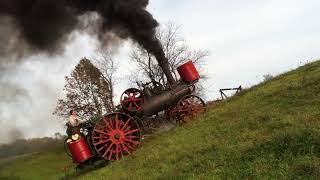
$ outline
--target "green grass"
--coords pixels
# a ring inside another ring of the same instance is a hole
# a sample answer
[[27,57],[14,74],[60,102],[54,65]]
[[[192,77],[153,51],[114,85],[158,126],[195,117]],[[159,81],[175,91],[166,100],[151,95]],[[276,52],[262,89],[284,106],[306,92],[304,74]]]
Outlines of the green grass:
[[[197,119],[185,125],[159,135],[154,135],[143,142],[140,148],[132,155],[112,163],[108,166],[79,176],[67,176],[82,179],[224,179],[228,178],[235,179],[316,179],[320,179],[320,60],[306,65],[295,70],[279,76],[267,82],[258,85],[208,110],[208,112]],[[65,176],[54,169],[64,163],[71,163],[61,154],[49,153],[26,158],[29,160],[16,161],[0,172],[0,179],[5,176],[20,177],[27,177],[31,179],[42,179],[47,176],[54,178]],[[64,158],[61,162],[54,162],[57,157]],[[42,167],[44,172],[37,170]],[[73,170],[67,173],[72,174]]]
[[14,157],[15,158],[4,159],[0,161],[0,179],[10,179],[14,180],[19,179],[28,179],[37,180],[43,179],[47,180],[52,179],[58,179],[73,172],[72,168],[73,168],[72,162],[62,149],[54,150],[47,153],[36,153]]
[[320,62],[317,61],[277,77],[272,80],[256,86],[211,109],[197,120],[182,127],[177,128],[169,132],[147,140],[136,153],[112,164],[108,167],[84,175],[80,179],[160,179],[168,179],[173,178],[184,179],[243,178],[260,178],[264,179],[285,178],[320,178]]

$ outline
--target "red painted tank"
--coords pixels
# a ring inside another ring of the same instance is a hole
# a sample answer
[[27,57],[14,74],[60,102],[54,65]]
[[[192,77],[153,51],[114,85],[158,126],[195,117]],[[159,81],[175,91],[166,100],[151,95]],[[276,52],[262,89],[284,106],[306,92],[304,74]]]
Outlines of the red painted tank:
[[177,70],[181,78],[184,82],[190,83],[195,81],[199,79],[200,77],[200,76],[197,70],[191,60],[182,65],[177,68]]
[[80,139],[76,141],[71,141],[73,142],[68,143],[68,147],[73,158],[74,162],[79,164],[87,160],[93,156],[93,154],[90,148],[87,143],[85,138],[82,136],[80,136]]

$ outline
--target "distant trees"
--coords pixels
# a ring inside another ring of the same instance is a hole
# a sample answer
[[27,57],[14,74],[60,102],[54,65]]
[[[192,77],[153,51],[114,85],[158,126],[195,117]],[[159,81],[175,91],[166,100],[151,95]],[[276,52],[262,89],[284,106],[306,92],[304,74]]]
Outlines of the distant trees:
[[[198,50],[190,48],[184,38],[181,36],[180,27],[173,23],[169,23],[163,27],[158,28],[156,36],[160,40],[162,45],[164,49],[165,54],[169,62],[169,65],[175,79],[178,80],[179,78],[176,69],[178,65],[180,65],[187,60],[192,60],[199,70],[204,65],[206,58],[210,53],[206,50],[200,49]],[[144,49],[139,46],[132,50],[131,55],[131,60],[135,62],[138,66],[138,69],[141,74],[143,78],[158,82],[164,85],[168,84],[167,83],[164,74],[157,63],[155,57]],[[202,77],[206,76],[202,74]],[[133,80],[136,81],[136,79]]]
[[63,137],[63,135],[61,133],[57,132],[55,133],[54,134],[55,139],[62,139]]
[[62,149],[65,136],[64,136],[59,133],[55,133],[56,138],[46,137],[41,138],[25,139],[18,139],[8,144],[0,144],[0,158],[5,158],[18,155],[30,153],[41,152],[51,151],[57,149]]
[[113,90],[110,85],[110,77],[105,77],[97,67],[92,64],[90,60],[83,57],[70,75],[65,77],[66,83],[64,87],[65,97],[64,99],[59,99],[56,107],[53,113],[55,115],[66,117],[69,111],[73,109],[77,111],[81,114],[83,118],[87,119],[91,119],[93,117],[100,116],[106,113],[110,112],[114,109],[114,105],[112,99],[113,94]]

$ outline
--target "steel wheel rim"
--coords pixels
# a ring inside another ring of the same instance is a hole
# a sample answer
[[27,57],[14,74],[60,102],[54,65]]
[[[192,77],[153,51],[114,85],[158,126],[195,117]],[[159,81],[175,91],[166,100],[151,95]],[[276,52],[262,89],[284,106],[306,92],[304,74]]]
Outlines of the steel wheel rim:
[[98,154],[102,157],[107,160],[118,160],[124,156],[130,154],[137,148],[140,143],[141,135],[140,129],[139,129],[137,124],[132,117],[121,113],[113,113],[102,117],[104,118],[97,123],[94,128],[92,136],[92,142],[95,149]]
[[177,108],[178,106],[178,113],[177,123],[186,123],[188,120],[193,119],[200,114],[204,113],[206,110],[205,104],[203,100],[199,97],[194,95],[188,95],[184,97],[178,102]]

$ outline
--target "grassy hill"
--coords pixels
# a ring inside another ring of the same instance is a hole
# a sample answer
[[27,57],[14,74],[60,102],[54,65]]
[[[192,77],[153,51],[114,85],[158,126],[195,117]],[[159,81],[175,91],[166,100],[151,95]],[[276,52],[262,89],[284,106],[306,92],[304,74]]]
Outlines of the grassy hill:
[[[247,90],[229,100],[209,109],[207,113],[190,123],[159,135],[155,135],[144,141],[142,145],[134,154],[103,168],[75,177],[83,179],[167,179],[172,177],[185,179],[240,178],[302,178],[320,178],[320,60],[304,66]],[[16,160],[7,167],[0,169],[0,177],[8,176],[35,178],[56,175],[52,178],[63,177],[65,173],[52,170],[70,161],[59,152],[52,153],[37,155],[21,160]],[[47,172],[37,172],[37,168],[47,170]],[[42,173],[35,177],[36,173]],[[68,173],[72,173],[71,169]]]
[[72,162],[62,149],[57,150],[53,150],[47,153],[38,153],[28,154],[11,158],[5,159],[0,159],[0,179],[10,179],[14,180],[19,179],[58,179],[66,175],[71,172],[73,167]]

